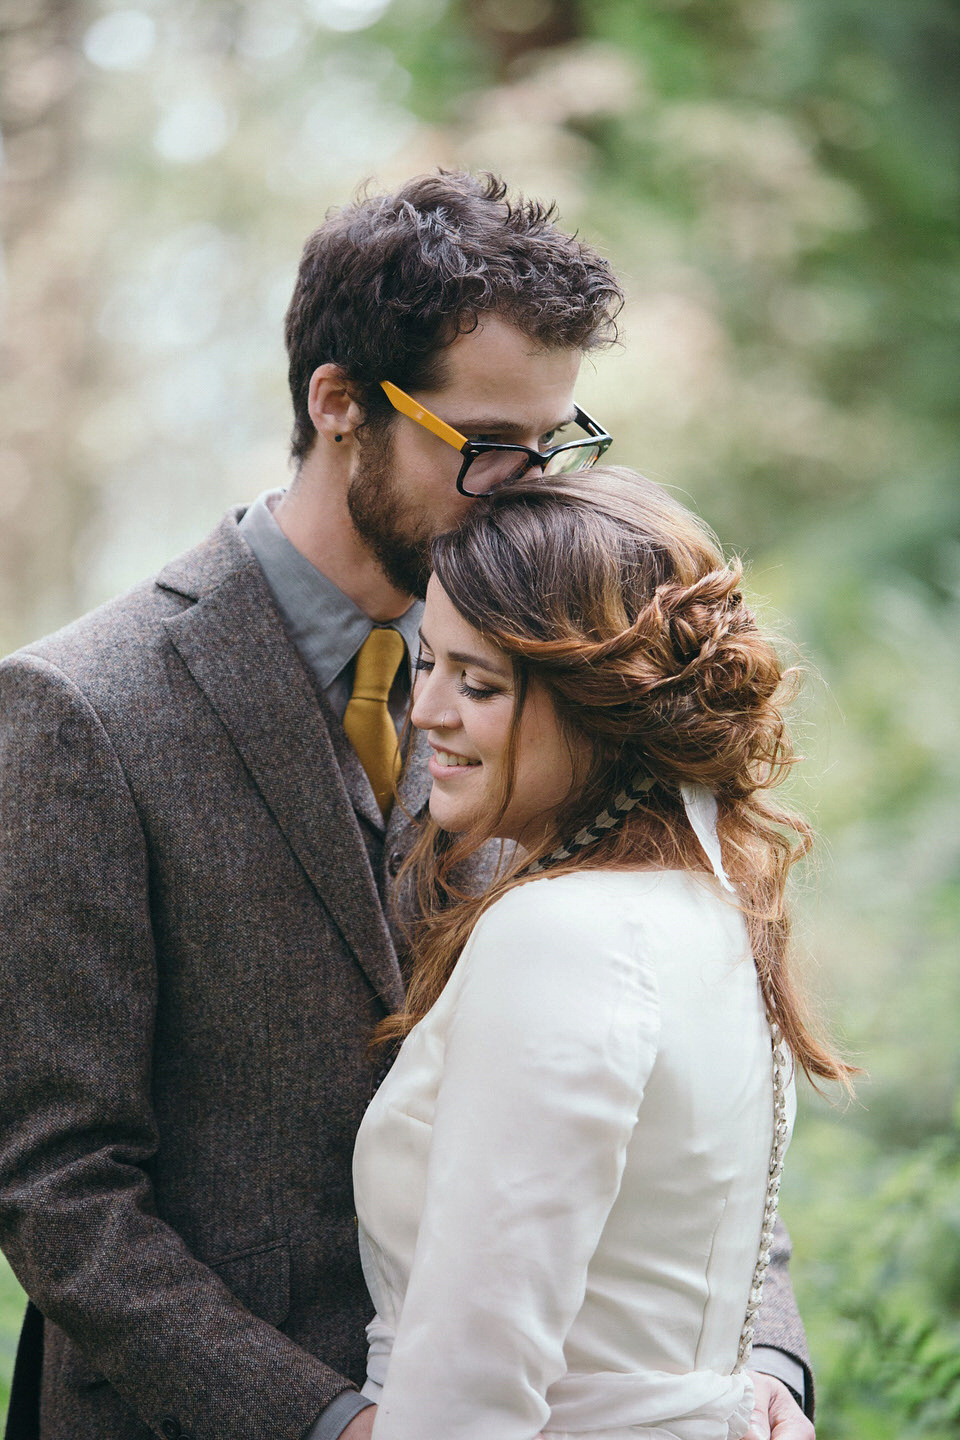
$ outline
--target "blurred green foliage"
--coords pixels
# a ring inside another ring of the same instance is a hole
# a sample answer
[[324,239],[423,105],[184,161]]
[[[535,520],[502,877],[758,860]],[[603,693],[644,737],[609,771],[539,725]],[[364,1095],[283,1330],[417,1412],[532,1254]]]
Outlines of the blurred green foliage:
[[[958,122],[960,118],[960,11],[953,0],[199,0],[141,0],[139,30],[107,25],[115,7],[78,0],[55,7],[71,18],[74,67],[65,122],[74,138],[40,215],[10,247],[10,283],[48,310],[71,264],[77,337],[58,382],[21,366],[7,388],[21,489],[0,494],[13,581],[1,610],[0,649],[16,645],[145,574],[215,521],[223,506],[283,480],[282,440],[288,421],[278,329],[301,237],[367,173],[384,183],[436,164],[499,168],[519,188],[559,198],[563,219],[608,252],[627,285],[623,349],[586,367],[580,394],[618,438],[612,456],[681,489],[750,562],[753,592],[810,674],[797,729],[809,762],[790,790],[824,835],[819,862],[797,885],[798,948],[832,1025],[868,1073],[846,1111],[808,1098],[789,1159],[783,1210],[796,1242],[795,1277],[818,1372],[820,1440],[941,1440],[960,1431],[960,1141],[958,1137],[960,860],[957,636],[960,605]],[[0,1275],[0,1371],[11,1354],[13,1282]],[[39,355],[37,312],[23,311],[24,353]],[[12,127],[7,164],[27,167]]]
[[23,1295],[4,1259],[0,1255],[0,1413],[5,1415],[9,1394],[9,1381],[12,1374],[20,1323],[25,1303]]
[[[791,1225],[799,1252],[800,1298],[809,1331],[817,1350],[819,1435],[842,1440],[905,1440],[918,1435],[944,1440],[960,1430],[960,1132],[956,1125],[911,1147],[886,1148],[862,1130],[824,1123],[807,1116],[791,1187]],[[844,1204],[837,1207],[838,1176]]]

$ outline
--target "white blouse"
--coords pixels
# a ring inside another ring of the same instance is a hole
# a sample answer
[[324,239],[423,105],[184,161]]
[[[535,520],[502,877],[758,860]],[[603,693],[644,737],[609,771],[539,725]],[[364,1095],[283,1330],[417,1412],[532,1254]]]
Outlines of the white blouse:
[[[710,878],[679,872],[583,872],[536,879],[507,893],[481,917],[442,995],[410,1035],[364,1118],[355,1147],[354,1178],[363,1270],[376,1308],[364,1394],[379,1401],[373,1440],[531,1440],[542,1430],[553,1440],[660,1440],[738,1440],[748,1427],[752,1404],[751,1381],[734,1369],[760,1239],[773,1128],[772,1045],[742,916]],[[789,1085],[790,1125],[796,1101]]]

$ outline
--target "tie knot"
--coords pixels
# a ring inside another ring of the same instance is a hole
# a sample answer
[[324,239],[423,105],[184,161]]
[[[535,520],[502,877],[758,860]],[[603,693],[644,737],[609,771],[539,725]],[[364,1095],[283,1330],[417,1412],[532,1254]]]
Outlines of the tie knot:
[[356,656],[352,699],[365,699],[383,703],[387,701],[397,671],[405,655],[406,647],[402,636],[393,628],[374,628]]

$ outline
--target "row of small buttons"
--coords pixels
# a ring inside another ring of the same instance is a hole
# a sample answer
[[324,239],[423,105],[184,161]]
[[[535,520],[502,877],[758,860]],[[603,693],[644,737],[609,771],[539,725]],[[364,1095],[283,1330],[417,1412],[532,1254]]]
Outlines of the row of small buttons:
[[167,1416],[162,1419],[160,1428],[165,1440],[195,1440],[192,1434],[182,1429],[175,1417]]

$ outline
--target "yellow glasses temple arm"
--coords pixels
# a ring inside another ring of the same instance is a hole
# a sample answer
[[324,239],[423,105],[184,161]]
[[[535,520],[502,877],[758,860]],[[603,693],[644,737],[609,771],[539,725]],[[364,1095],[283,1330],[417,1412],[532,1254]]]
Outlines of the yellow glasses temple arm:
[[398,411],[430,431],[447,443],[461,451],[468,442],[466,437],[419,404],[398,387],[389,382],[379,382],[392,406]]

